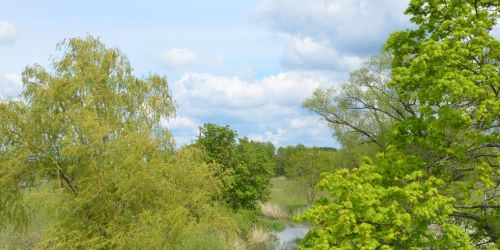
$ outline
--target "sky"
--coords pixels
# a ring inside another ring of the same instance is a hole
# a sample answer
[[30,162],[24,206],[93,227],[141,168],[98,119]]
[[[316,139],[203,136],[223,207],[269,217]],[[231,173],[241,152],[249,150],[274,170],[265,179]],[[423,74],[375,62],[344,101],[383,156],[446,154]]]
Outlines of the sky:
[[363,59],[378,54],[390,33],[410,26],[409,18],[403,14],[408,1],[402,0],[261,0],[164,1],[93,0],[79,1],[57,0],[0,0],[0,98],[14,98],[22,91],[21,74],[25,66],[37,63],[49,68],[51,55],[55,55],[56,44],[66,38],[90,35],[97,36],[109,47],[117,47],[128,56],[137,76],[141,77],[153,72],[167,77],[177,108],[177,117],[162,123],[172,131],[178,145],[190,143],[198,133],[198,127],[207,122],[230,125],[241,136],[260,141],[270,141],[279,146],[302,144],[310,146],[339,147],[325,121],[302,107],[302,103],[316,88],[336,86],[347,80],[350,72],[358,68]]

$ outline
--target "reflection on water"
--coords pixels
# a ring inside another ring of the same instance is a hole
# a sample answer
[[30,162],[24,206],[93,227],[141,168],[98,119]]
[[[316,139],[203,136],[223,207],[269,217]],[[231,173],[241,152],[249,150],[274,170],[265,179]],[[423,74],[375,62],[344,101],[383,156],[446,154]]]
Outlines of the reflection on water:
[[297,245],[297,244],[307,233],[310,229],[310,226],[306,225],[287,225],[287,227],[283,231],[275,233],[276,239],[277,237],[277,242],[275,246],[275,249],[280,250],[287,250],[296,249]]

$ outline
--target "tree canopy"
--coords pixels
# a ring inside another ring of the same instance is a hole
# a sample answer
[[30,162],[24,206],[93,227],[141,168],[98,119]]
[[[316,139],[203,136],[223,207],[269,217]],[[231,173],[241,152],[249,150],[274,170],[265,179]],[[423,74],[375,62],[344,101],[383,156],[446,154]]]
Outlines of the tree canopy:
[[194,144],[205,151],[207,155],[207,162],[216,164],[214,171],[223,184],[223,200],[228,204],[235,209],[245,208],[250,209],[255,209],[259,201],[265,201],[269,194],[269,186],[270,178],[274,169],[274,146],[270,143],[264,143],[251,141],[246,138],[237,138],[237,133],[228,126],[222,126],[210,123],[206,123],[200,129],[200,135]]
[[[498,18],[498,3],[494,1],[412,0],[406,12],[417,27],[397,32],[389,37],[385,49],[392,57],[390,80],[384,85],[402,101],[402,106],[411,105],[412,109],[398,119],[394,119],[387,131],[387,144],[382,144],[382,151],[373,160],[367,159],[358,167],[351,170],[340,170],[326,176],[317,187],[330,193],[314,205],[303,218],[313,223],[314,227],[302,244],[302,248],[383,249],[451,249],[495,248],[499,246],[500,226],[498,189],[499,185],[499,133],[498,129],[500,113],[498,96],[500,87],[499,80],[500,43],[490,33]],[[334,106],[334,111],[328,113],[347,112],[352,106]]]
[[0,224],[15,224],[19,227],[29,223],[31,209],[23,203],[23,195],[30,190],[45,186],[58,198],[53,201],[55,225],[37,247],[60,249],[89,248],[101,249],[132,248],[146,245],[160,248],[195,249],[206,244],[218,242],[225,247],[236,230],[229,211],[211,199],[220,189],[220,182],[213,177],[212,168],[203,161],[203,153],[192,148],[174,152],[170,132],[160,126],[160,119],[174,116],[174,107],[168,86],[165,78],[154,74],[141,79],[134,76],[128,59],[117,49],[107,48],[95,37],[69,39],[59,44],[58,49],[62,54],[54,59],[50,71],[38,65],[27,67],[23,73],[24,90],[21,99],[0,102]]
[[319,115],[328,122],[334,133],[337,140],[345,147],[353,147],[363,143],[370,143],[375,145],[379,149],[383,149],[387,143],[387,134],[393,124],[406,118],[415,113],[414,108],[415,104],[402,99],[395,90],[389,87],[387,83],[391,80],[391,68],[392,56],[388,53],[382,53],[381,55],[372,57],[366,60],[360,69],[351,73],[349,81],[337,87],[332,87],[324,89],[318,89],[314,92],[312,97],[308,98],[303,102],[303,106],[313,112]]
[[[127,57],[119,49],[106,47],[98,38],[90,36],[65,40],[58,44],[56,53],[48,69],[36,64],[25,68],[22,74],[23,91],[18,99],[0,100],[0,231],[15,229],[21,232],[29,228],[37,210],[32,200],[42,201],[41,207],[50,211],[50,227],[38,236],[30,247],[40,249],[224,249],[244,248],[242,241],[260,237],[248,232],[259,223],[275,228],[286,223],[272,220],[257,210],[270,196],[272,174],[286,177],[273,179],[298,185],[296,196],[305,195],[309,208],[296,219],[311,224],[312,228],[300,244],[299,249],[499,249],[500,242],[500,41],[491,34],[500,16],[498,0],[410,0],[406,13],[413,23],[412,27],[390,35],[381,54],[366,59],[359,70],[352,72],[348,81],[335,87],[318,89],[303,102],[303,107],[318,115],[327,122],[341,147],[337,149],[299,145],[276,148],[271,142],[256,142],[238,135],[231,127],[208,123],[201,126],[196,142],[176,149],[171,133],[161,122],[174,117],[176,110],[170,89],[164,76],[152,74],[137,78]],[[286,211],[272,203],[266,206],[272,219],[281,219],[300,210]]]

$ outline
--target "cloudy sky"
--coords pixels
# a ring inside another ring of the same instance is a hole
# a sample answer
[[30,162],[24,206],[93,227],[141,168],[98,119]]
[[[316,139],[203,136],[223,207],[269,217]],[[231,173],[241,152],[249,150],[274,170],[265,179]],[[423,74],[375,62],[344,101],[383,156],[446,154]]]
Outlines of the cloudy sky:
[[205,122],[228,124],[241,135],[257,140],[270,141],[278,145],[294,145],[298,143],[322,146],[338,146],[324,122],[301,107],[303,99],[310,96],[314,89],[334,85],[346,80],[349,72],[357,68],[364,57],[377,54],[390,33],[409,26],[408,18],[403,14],[407,0],[260,0],[164,1],[93,0],[79,1],[57,0],[0,0],[0,98],[14,98],[21,90],[20,74],[25,66],[35,63],[49,65],[50,55],[55,54],[55,44],[65,38],[90,34],[99,37],[109,46],[120,48],[129,57],[137,75],[142,76],[151,71],[167,76],[178,108],[177,117],[165,123],[173,132],[179,144],[189,143],[197,133],[197,128]]

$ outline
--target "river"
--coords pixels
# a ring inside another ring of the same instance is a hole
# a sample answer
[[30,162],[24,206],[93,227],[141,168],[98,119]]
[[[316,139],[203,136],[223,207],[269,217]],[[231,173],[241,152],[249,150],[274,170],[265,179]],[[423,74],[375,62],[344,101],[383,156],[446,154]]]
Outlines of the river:
[[309,225],[300,224],[298,225],[287,225],[285,229],[283,231],[274,233],[277,239],[277,241],[275,247],[276,250],[289,250],[296,249],[296,248],[298,241],[304,237],[310,229]]

